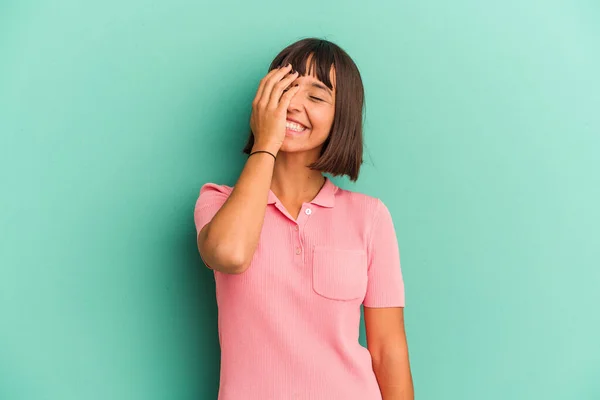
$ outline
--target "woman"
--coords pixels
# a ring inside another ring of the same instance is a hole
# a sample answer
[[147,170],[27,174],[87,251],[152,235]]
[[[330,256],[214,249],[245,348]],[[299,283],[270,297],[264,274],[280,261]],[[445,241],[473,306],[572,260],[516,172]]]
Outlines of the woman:
[[[209,183],[202,186],[195,208],[198,249],[205,264],[214,271],[218,309],[218,325],[221,354],[219,400],[405,400],[414,398],[403,319],[404,291],[397,240],[391,215],[381,200],[364,194],[341,189],[321,173],[346,176],[357,181],[363,153],[362,122],[364,95],[360,72],[345,51],[329,41],[309,37],[288,46],[277,55],[259,86],[252,104],[251,131],[244,151],[249,157],[234,187]],[[363,304],[368,350],[359,344],[360,308]]]

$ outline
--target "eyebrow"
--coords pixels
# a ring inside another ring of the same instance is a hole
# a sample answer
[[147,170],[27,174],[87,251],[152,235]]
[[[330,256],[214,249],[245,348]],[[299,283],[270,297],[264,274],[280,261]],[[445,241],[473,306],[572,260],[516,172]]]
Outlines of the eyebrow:
[[312,82],[311,85],[313,87],[318,88],[324,90],[325,90],[331,95],[332,95],[332,91],[326,86],[320,83],[316,82]]

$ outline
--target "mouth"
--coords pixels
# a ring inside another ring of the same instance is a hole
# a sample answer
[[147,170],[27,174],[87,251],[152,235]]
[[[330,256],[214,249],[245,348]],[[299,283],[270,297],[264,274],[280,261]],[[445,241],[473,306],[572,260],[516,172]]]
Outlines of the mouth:
[[304,132],[309,129],[305,126],[296,121],[295,121],[288,119],[286,121],[286,133],[295,134],[299,134]]

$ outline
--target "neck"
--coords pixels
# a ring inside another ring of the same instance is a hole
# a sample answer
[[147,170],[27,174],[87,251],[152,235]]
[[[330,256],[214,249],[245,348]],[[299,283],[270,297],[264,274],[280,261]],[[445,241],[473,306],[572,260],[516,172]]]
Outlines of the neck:
[[325,183],[326,179],[321,172],[307,169],[295,171],[285,171],[276,168],[273,173],[271,189],[279,199],[284,200],[301,203],[310,201],[317,195]]

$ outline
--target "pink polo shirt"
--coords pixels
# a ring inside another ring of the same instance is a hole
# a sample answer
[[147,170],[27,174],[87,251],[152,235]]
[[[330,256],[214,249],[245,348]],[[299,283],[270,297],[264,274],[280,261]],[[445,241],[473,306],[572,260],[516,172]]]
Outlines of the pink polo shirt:
[[[265,217],[258,246],[248,270],[240,274],[225,274],[214,270],[218,311],[218,329],[221,352],[219,400],[382,400],[368,349],[359,344],[360,307],[403,307],[405,303],[399,249],[392,219],[388,209],[380,199],[338,187],[326,176],[326,182],[314,200],[303,204],[297,220],[293,219],[273,192],[269,191]],[[207,182],[200,190],[194,213],[197,232],[215,215],[234,188]]]

